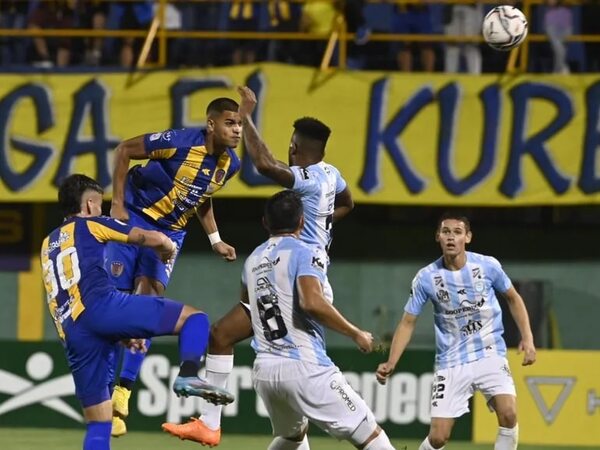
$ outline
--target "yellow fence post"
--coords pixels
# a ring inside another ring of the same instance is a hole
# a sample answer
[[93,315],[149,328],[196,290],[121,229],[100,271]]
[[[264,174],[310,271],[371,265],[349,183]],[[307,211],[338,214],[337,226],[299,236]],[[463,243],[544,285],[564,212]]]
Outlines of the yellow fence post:
[[18,273],[17,339],[25,341],[38,341],[43,339],[44,329],[44,314],[45,304],[43,300],[42,277],[41,265],[39,257],[43,231],[41,227],[44,222],[43,217],[44,216],[43,205],[36,203],[32,209],[32,243],[30,263],[30,271]]

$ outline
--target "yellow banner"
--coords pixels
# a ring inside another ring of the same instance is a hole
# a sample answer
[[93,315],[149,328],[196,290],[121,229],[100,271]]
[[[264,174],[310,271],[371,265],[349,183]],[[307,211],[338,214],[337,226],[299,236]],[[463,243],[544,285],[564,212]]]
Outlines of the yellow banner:
[[[600,446],[600,352],[581,351],[539,350],[536,362],[533,366],[525,367],[521,366],[522,356],[511,351],[508,358],[517,391],[517,403],[520,443],[572,446]],[[495,414],[490,413],[481,394],[476,394],[474,407],[473,440],[479,443],[491,443],[495,441],[498,428]]]
[[[341,170],[358,202],[371,203],[438,205],[497,205],[501,206],[598,203],[600,199],[600,160],[597,155],[600,144],[600,76],[460,76],[359,72],[323,74],[307,68],[270,64],[196,71],[160,72],[131,76],[124,74],[64,74],[0,75],[0,201],[55,201],[58,182],[71,172],[83,172],[98,179],[103,186],[110,186],[112,151],[119,141],[140,134],[203,124],[205,105],[218,95],[236,97],[235,85],[249,84],[259,95],[255,120],[271,150],[285,161],[294,119],[307,115],[319,118],[333,128],[326,159]],[[219,196],[267,196],[277,189],[255,173],[250,161],[244,157],[242,171]]]

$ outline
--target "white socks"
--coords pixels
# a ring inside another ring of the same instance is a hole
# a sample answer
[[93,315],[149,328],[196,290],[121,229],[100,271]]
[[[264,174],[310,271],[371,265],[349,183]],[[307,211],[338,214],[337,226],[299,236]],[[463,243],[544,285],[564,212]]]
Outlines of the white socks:
[[426,437],[424,441],[420,445],[418,450],[441,450],[445,448],[445,446],[440,448],[441,449],[435,449],[430,443],[428,437]]
[[275,437],[269,446],[267,450],[311,450],[308,441],[306,434],[301,442],[297,442],[282,438],[283,437]]
[[[233,369],[234,355],[215,355],[207,354],[205,365],[207,382],[221,388],[226,388],[228,378]],[[216,405],[206,402],[202,412],[202,421],[210,428],[215,430],[220,428],[221,420],[221,416],[223,405]]]
[[379,435],[365,446],[363,450],[395,450],[388,437],[382,428]]
[[516,450],[518,443],[518,423],[514,428],[510,428],[500,427],[499,428],[495,444],[494,450]]

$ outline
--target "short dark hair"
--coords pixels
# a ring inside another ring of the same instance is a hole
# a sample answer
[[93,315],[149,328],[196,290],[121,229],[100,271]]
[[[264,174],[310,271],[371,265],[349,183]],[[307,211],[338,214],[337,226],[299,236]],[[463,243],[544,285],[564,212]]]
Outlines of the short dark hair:
[[437,227],[437,231],[439,231],[441,227],[442,222],[446,220],[450,220],[451,219],[461,221],[465,224],[465,231],[467,232],[471,231],[471,227],[469,219],[465,213],[460,211],[445,211],[440,217],[438,221]]
[[80,213],[82,196],[87,190],[93,190],[103,195],[104,191],[100,185],[94,179],[82,174],[73,174],[64,179],[59,188],[58,197],[59,206],[63,213],[64,217]]
[[273,195],[266,203],[264,211],[265,224],[269,232],[274,235],[285,233],[291,233],[297,230],[303,215],[303,205],[300,196],[295,192],[291,190],[284,190]]
[[231,98],[223,97],[212,100],[208,105],[206,111],[207,116],[215,114],[219,115],[225,111],[230,111],[237,112],[239,108],[239,104]]
[[325,146],[331,133],[331,129],[318,119],[310,117],[303,117],[295,121],[293,125],[295,132],[305,137],[319,141]]

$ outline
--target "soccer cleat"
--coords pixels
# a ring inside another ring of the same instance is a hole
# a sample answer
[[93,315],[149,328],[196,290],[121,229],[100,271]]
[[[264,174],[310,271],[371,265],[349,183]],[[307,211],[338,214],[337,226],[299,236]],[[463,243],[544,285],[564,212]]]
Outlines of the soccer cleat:
[[186,397],[191,396],[197,396],[203,398],[210,403],[217,405],[225,405],[234,401],[234,396],[226,390],[210,384],[198,377],[185,377],[177,376],[173,385],[173,390],[177,395]]
[[122,418],[115,416],[113,416],[112,421],[111,436],[115,437],[119,437],[124,435],[127,433],[127,429],[126,424]]
[[194,441],[206,446],[213,447],[219,445],[221,437],[221,429],[214,430],[210,428],[200,419],[192,417],[188,423],[182,424],[178,424],[166,423],[162,424],[162,429],[166,432],[183,440],[189,440]]
[[131,390],[128,389],[121,386],[116,386],[112,396],[112,400],[113,414],[118,416],[122,418],[126,418],[129,412],[128,409],[128,402],[131,395]]

